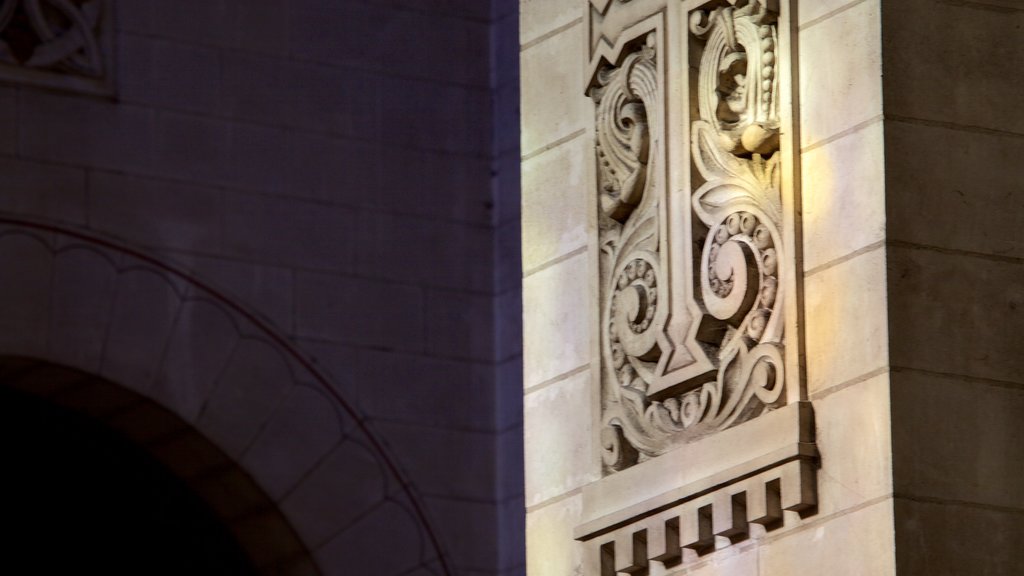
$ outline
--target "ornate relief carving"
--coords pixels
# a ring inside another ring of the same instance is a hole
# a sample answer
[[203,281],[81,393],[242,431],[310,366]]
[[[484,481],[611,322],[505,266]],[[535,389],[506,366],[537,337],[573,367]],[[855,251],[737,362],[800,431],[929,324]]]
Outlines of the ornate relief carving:
[[691,125],[691,152],[694,174],[689,233],[700,252],[694,258],[693,298],[699,312],[688,335],[697,350],[689,375],[672,380],[665,359],[680,346],[667,325],[670,315],[684,316],[688,310],[671,308],[666,285],[668,266],[683,267],[685,263],[663,251],[662,221],[672,224],[679,215],[663,214],[666,195],[655,171],[659,148],[657,118],[661,104],[652,32],[640,48],[634,47],[617,67],[600,68],[590,94],[597,104],[596,131],[600,210],[603,419],[602,441],[605,465],[614,472],[674,447],[747,420],[784,402],[783,319],[783,240],[780,177],[778,79],[776,72],[777,19],[764,0],[734,0],[731,5],[690,14],[690,31],[700,49],[699,66],[690,90],[696,105]]
[[0,77],[18,82],[92,92],[110,92],[110,39],[112,32],[109,1],[103,0],[0,0]]
[[585,574],[646,574],[654,562],[667,569],[750,536],[778,529],[816,511],[816,451],[812,405],[804,400],[799,375],[797,309],[798,194],[792,157],[798,145],[783,128],[791,119],[786,53],[791,29],[776,10],[787,7],[771,0],[708,0],[704,2],[592,0],[587,8],[591,55],[589,95],[595,103],[595,162],[599,260],[601,446],[605,476],[582,489],[583,511],[575,536],[587,548]]

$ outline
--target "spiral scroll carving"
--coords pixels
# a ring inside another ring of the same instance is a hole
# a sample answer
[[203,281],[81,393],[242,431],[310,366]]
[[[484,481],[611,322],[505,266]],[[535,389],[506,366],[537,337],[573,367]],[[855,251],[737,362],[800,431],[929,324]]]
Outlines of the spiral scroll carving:
[[690,31],[700,50],[700,64],[690,88],[697,113],[691,122],[693,241],[701,248],[694,269],[695,298],[702,313],[696,337],[714,369],[696,380],[671,387],[652,388],[659,375],[659,361],[670,346],[664,329],[670,313],[658,211],[665,193],[653,176],[660,144],[657,138],[660,96],[652,38],[623,58],[620,66],[601,70],[591,94],[597,104],[597,150],[603,290],[603,442],[605,467],[612,472],[661,454],[678,445],[753,418],[784,401],[783,320],[785,246],[783,242],[779,142],[778,22],[764,0],[733,0],[729,6],[691,13]]

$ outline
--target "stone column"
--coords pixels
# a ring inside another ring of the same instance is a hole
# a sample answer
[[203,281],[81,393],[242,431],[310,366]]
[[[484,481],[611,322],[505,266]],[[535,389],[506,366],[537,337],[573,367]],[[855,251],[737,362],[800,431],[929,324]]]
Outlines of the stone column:
[[759,575],[1014,574],[1020,562],[1022,429],[1024,356],[1015,346],[1024,323],[1024,192],[1016,153],[1024,148],[1023,85],[1011,64],[1024,62],[1021,34],[1024,11],[1015,1],[937,2],[926,0],[522,0],[521,6],[527,539],[529,576],[641,574]]

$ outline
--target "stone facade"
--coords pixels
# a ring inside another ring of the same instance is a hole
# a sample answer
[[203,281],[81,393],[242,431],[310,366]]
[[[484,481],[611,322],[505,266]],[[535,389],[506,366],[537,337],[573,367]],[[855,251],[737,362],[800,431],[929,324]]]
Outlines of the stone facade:
[[[1015,34],[1024,12],[1007,2],[950,3],[885,1],[526,0],[522,1],[524,307],[527,545],[529,575],[692,574],[768,575],[795,574],[1016,574],[1019,558],[1012,536],[1021,530],[1017,492],[1015,425],[1022,381],[1013,368],[1022,355],[999,344],[1020,328],[1021,263],[1012,231],[1024,212],[1011,150],[1021,136],[1019,111],[1009,101],[1022,93],[1018,76],[999,73],[996,62],[1022,59]],[[999,527],[999,538],[982,537],[985,522]]]
[[[0,281],[0,367],[5,383],[98,417],[153,452],[211,503],[265,574],[514,574],[523,572],[521,460],[518,147],[517,15],[515,2],[468,0],[240,0],[0,1],[0,40],[19,57],[4,59],[0,71],[0,252],[8,268]],[[225,493],[257,494],[236,507]],[[37,11],[60,38],[46,38]],[[71,65],[111,63],[100,71]]]

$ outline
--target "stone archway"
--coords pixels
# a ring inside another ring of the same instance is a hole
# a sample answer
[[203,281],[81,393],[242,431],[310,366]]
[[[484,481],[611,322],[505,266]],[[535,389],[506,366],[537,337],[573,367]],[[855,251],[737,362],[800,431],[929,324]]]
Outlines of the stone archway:
[[[333,382],[265,320],[185,270],[105,238],[57,225],[0,217],[0,259],[7,269],[0,279],[0,356],[23,358],[76,370],[116,384],[159,405],[216,447],[255,483],[290,526],[322,574],[371,573],[383,576],[418,573],[451,574],[441,544],[420,503],[415,488],[369,426]],[[275,527],[257,518],[243,524],[256,542]],[[235,479],[209,488],[227,493],[238,489]],[[308,565],[294,573],[311,573],[313,565]],[[88,403],[103,398],[89,395]]]
[[277,508],[244,471],[182,420],[154,402],[103,379],[79,371],[29,359],[0,357],[0,441],[5,463],[0,485],[8,499],[4,506],[5,524],[17,528],[6,536],[7,562],[29,566],[39,573],[100,572],[106,574],[227,574],[236,575],[316,573],[306,550]]

